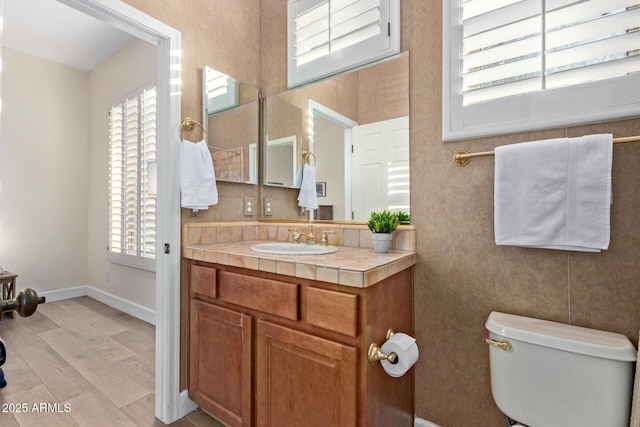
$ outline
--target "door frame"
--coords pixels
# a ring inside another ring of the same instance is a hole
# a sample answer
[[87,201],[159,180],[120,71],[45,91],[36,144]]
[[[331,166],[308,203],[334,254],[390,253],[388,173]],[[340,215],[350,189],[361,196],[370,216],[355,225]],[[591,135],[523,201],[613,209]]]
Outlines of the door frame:
[[157,118],[158,192],[156,243],[156,265],[156,305],[155,416],[166,424],[170,424],[195,408],[184,393],[182,401],[179,387],[180,365],[180,242],[181,222],[179,172],[178,168],[179,150],[178,130],[180,125],[181,107],[181,32],[119,0],[56,0],[64,4],[157,46]]
[[[344,128],[344,156],[345,180],[344,184],[345,192],[345,198],[344,203],[345,215],[348,215],[352,210],[351,172],[352,134],[352,129],[359,123],[311,99],[308,102],[309,142],[309,151],[314,153],[314,140],[313,121],[316,116],[320,117],[338,126]],[[313,219],[313,210],[310,213],[310,219]]]

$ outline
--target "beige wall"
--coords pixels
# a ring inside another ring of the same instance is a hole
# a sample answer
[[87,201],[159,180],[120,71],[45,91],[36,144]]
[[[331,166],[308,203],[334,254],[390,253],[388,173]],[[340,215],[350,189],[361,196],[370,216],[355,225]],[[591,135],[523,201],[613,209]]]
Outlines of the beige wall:
[[[229,1],[221,0],[125,0],[124,2],[161,21],[180,31],[182,39],[182,119],[188,116],[202,121],[202,69],[205,64],[252,86],[259,87],[260,63],[259,49],[260,11],[258,0]],[[199,213],[197,217],[191,217],[188,210],[183,210],[182,215],[183,220],[203,222],[213,221],[258,220],[257,212],[252,216],[243,216],[243,200],[245,196],[254,197],[257,202],[258,186],[221,182],[217,184],[219,195],[219,204]]]
[[[492,310],[539,317],[624,333],[635,342],[640,325],[640,235],[635,220],[640,208],[640,148],[636,143],[614,148],[612,229],[611,250],[598,254],[582,254],[545,250],[496,247],[493,238],[493,159],[476,159],[467,168],[457,168],[450,162],[454,152],[463,148],[481,152],[500,145],[541,138],[599,132],[613,132],[615,136],[640,135],[640,119],[463,142],[443,143],[441,137],[441,0],[402,0],[402,50],[410,52],[411,200],[412,219],[418,230],[418,261],[415,278],[416,333],[421,349],[421,357],[416,367],[416,410],[418,416],[445,426],[496,426],[504,422],[492,400],[489,382],[488,351],[484,342],[484,322]],[[204,62],[248,82],[260,80],[261,94],[266,96],[286,90],[286,0],[231,2],[221,0],[177,1],[127,0],[131,4],[183,31],[183,115],[201,116],[199,72]],[[221,187],[221,206],[203,215],[204,219],[242,220],[241,207],[243,194],[258,194],[251,186]],[[274,203],[295,204],[295,190],[274,194]],[[263,39],[258,48],[255,29],[261,27]],[[231,194],[228,188],[239,189],[238,194]]]
[[411,202],[412,222],[417,226],[418,258],[415,280],[416,334],[421,347],[421,359],[416,368],[417,415],[445,426],[495,426],[504,423],[491,397],[484,324],[490,312],[494,310],[548,319],[623,333],[636,344],[640,321],[640,233],[635,224],[640,209],[639,173],[640,145],[632,144],[614,147],[613,174],[614,203],[612,209],[611,250],[597,254],[502,247],[495,246],[493,234],[493,159],[475,159],[466,169],[452,166],[451,156],[460,149],[483,151],[501,145],[558,136],[572,136],[600,132],[611,132],[616,136],[640,135],[640,119],[454,143],[441,143],[441,0],[402,0],[403,33],[402,48],[410,51],[411,75]]
[[89,136],[90,143],[88,177],[89,186],[88,199],[88,285],[154,311],[156,303],[155,273],[114,263],[108,262],[105,247],[108,241],[108,212],[105,208],[105,202],[108,198],[108,181],[109,127],[108,112],[112,104],[134,90],[156,79],[157,70],[156,47],[137,38],[104,62],[89,74],[90,86],[90,116],[91,126]]
[[2,185],[0,196],[0,266],[19,275],[17,282],[17,289],[30,287],[41,293],[60,289],[87,285],[87,173],[89,114],[89,79],[86,73],[7,48],[3,51],[2,88],[2,152],[0,158],[0,178]]

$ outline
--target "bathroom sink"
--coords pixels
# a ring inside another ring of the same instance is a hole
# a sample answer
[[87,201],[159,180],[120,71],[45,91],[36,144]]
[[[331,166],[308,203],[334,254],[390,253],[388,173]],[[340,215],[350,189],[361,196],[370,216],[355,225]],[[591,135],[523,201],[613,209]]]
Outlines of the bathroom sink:
[[255,252],[274,255],[323,255],[337,252],[338,248],[334,246],[308,245],[309,244],[296,244],[285,242],[273,242],[269,243],[263,243],[252,246],[251,250]]

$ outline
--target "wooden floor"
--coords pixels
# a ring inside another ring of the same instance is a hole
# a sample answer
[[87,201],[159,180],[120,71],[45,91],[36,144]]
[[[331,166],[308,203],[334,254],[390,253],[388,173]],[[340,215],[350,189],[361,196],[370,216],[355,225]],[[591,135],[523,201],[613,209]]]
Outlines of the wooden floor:
[[[95,427],[144,427],[165,425],[154,417],[154,398],[155,327],[151,325],[87,297],[47,303],[39,306],[35,314],[27,318],[3,316],[0,322],[0,336],[8,346],[7,362],[2,366],[8,385],[0,391],[0,427],[90,426]],[[219,427],[223,426],[199,410],[172,424],[178,427]]]

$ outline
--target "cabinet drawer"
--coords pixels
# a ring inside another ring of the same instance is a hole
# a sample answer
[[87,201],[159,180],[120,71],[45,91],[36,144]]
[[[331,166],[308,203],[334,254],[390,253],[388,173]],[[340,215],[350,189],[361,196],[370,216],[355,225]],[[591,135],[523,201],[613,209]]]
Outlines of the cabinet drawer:
[[195,265],[191,265],[191,290],[196,293],[215,298],[217,297],[217,288],[216,277],[217,269]]
[[288,319],[299,320],[299,285],[280,281],[234,273],[220,270],[218,280],[218,298],[223,301],[283,317]]
[[306,294],[306,320],[309,324],[344,334],[354,337],[358,336],[358,296],[319,288],[309,287]]

